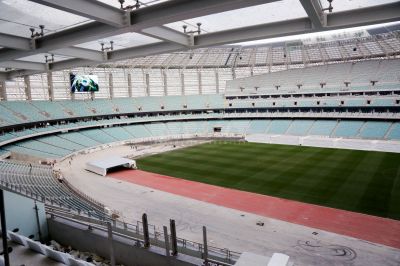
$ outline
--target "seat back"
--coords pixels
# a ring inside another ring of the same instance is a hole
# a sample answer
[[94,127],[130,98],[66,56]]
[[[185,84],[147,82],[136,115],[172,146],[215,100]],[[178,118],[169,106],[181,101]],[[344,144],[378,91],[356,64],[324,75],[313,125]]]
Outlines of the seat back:
[[68,260],[71,256],[68,254],[51,249],[53,248],[47,247],[46,248],[46,253],[48,257],[56,261],[66,264],[68,264]]
[[11,241],[12,241],[18,244],[22,245],[27,246],[27,241],[25,240],[29,239],[24,236],[18,234],[11,231],[8,231],[8,236],[10,237]]
[[41,254],[46,255],[46,253],[45,246],[40,243],[41,242],[34,241],[30,239],[27,239],[27,244],[30,249],[36,252]]

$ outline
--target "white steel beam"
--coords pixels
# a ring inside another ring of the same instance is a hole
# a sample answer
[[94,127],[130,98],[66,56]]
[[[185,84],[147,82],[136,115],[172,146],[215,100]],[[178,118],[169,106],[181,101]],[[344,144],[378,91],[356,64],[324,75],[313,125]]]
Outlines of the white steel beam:
[[31,62],[27,61],[15,60],[13,61],[8,61],[0,62],[0,67],[10,68],[23,69],[36,70],[42,72],[46,71],[46,64],[42,63]]
[[95,0],[30,0],[30,1],[64,11],[84,17],[92,19],[115,27],[120,27],[128,25],[128,17],[125,11],[119,9],[99,1]]
[[159,39],[166,41],[180,44],[184,46],[189,46],[193,45],[190,41],[190,36],[164,26],[154,26],[156,27],[152,27],[144,29],[141,32],[145,35]]
[[11,48],[18,50],[30,50],[31,48],[31,43],[30,39],[25,38],[8,34],[2,33],[0,33],[0,47],[4,47]]
[[321,28],[325,26],[326,26],[326,14],[323,12],[321,4],[319,0],[299,0],[302,5],[312,23],[315,28]]
[[363,26],[367,25],[398,21],[400,20],[400,1],[397,2],[369,7],[340,12],[331,13],[327,14],[327,26],[332,29],[338,28],[353,27]]
[[[206,34],[195,36],[193,49],[203,47],[253,40],[300,34],[333,29],[338,29],[362,25],[379,23],[383,22],[400,20],[400,2],[378,6],[349,11],[328,14],[327,19],[327,27],[316,29],[309,18],[302,18],[241,28]],[[123,49],[109,52],[107,60],[104,63],[131,58],[141,57],[151,55],[181,51],[188,48],[176,43],[162,42],[153,44]],[[95,65],[99,63],[97,62],[79,59],[73,59],[55,63],[50,65],[51,70],[59,70],[67,68],[82,66]],[[9,77],[14,77],[22,74],[33,73],[28,71],[25,72],[17,71],[9,74]]]
[[76,47],[65,47],[67,48],[63,48],[50,51],[48,52],[54,54],[67,56],[95,61],[103,61],[105,58],[105,54],[102,52],[89,49],[82,48]]
[[[37,49],[28,51],[18,51],[6,48],[0,49],[0,61],[12,60],[36,54],[67,47],[82,43],[96,40],[129,32],[139,32],[143,29],[166,24],[190,18],[204,16],[221,12],[263,4],[279,0],[217,0],[204,0],[200,1],[186,0],[170,0],[159,4],[153,5],[135,10],[130,13],[130,26],[118,28],[96,21],[65,30],[36,39],[36,43]],[[62,3],[68,1],[56,0]],[[53,2],[49,0],[45,2]]]
[[87,67],[95,65],[97,65],[99,62],[92,61],[84,59],[72,59],[68,60],[64,60],[59,62],[51,63],[49,66],[49,70],[52,71],[57,71],[71,68],[76,67]]
[[286,21],[270,23],[234,29],[195,36],[195,47],[205,47],[209,46],[236,43],[255,40],[292,35],[297,34],[307,33],[313,31],[313,29],[310,20],[307,18],[299,18],[301,19],[288,20]]
[[[56,49],[58,50],[43,51],[46,52],[61,55],[73,57],[82,58],[95,61],[104,61],[104,55],[102,52],[89,49],[82,48],[76,47],[65,47],[67,48]],[[31,50],[31,42],[35,41],[27,38],[0,33],[0,46],[12,48],[17,49],[15,50],[10,50],[14,52],[18,52],[17,50]]]
[[184,49],[181,45],[174,43],[162,42],[153,44],[140,46],[129,48],[117,50],[109,53],[108,56],[109,57],[107,61],[115,61],[122,60],[128,58],[134,58],[152,55],[165,53],[174,52]]

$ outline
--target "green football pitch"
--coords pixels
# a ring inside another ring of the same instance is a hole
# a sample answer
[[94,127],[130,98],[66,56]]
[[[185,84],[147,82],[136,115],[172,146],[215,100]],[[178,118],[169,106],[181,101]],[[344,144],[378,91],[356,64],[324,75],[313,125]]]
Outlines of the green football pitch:
[[142,158],[137,161],[139,169],[180,178],[226,187],[326,206],[400,220],[400,154],[391,153],[322,148],[281,145],[230,142],[214,142],[176,150]]

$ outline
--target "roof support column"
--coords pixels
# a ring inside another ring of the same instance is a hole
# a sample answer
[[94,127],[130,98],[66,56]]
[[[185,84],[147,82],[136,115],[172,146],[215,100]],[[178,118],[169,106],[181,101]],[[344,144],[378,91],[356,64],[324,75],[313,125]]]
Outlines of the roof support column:
[[48,90],[49,99],[50,101],[54,101],[54,92],[53,79],[52,72],[47,72],[47,76]]
[[199,93],[200,95],[203,94],[202,85],[202,75],[200,70],[199,69],[197,73],[198,77]]
[[26,99],[30,101],[32,100],[31,86],[30,81],[30,76],[24,76],[25,90]]
[[146,95],[146,96],[150,96],[150,80],[149,75],[147,72],[145,75],[145,79],[146,85],[145,83],[146,93],[145,91]]
[[218,70],[215,70],[215,78],[216,90],[216,94],[219,94],[220,93],[219,82],[219,74]]
[[114,98],[114,94],[113,81],[113,75],[110,71],[109,76],[109,89],[110,99],[113,99]]
[[71,80],[70,74],[71,76],[72,72],[68,72],[68,74],[66,74],[65,70],[64,72],[64,75],[67,75],[69,88],[70,98],[71,100],[75,100],[75,93],[72,92],[71,87],[71,82],[70,78]]
[[327,18],[323,11],[320,1],[316,0],[299,0],[302,5],[312,23],[314,28],[319,29],[326,26],[327,22]]
[[131,97],[133,96],[132,89],[132,82],[131,73],[128,73],[127,77],[128,89],[128,96]]
[[4,80],[0,80],[0,100],[5,101],[7,100],[6,85],[6,81]]
[[180,75],[181,87],[181,95],[185,95],[185,86],[184,75],[183,70]]
[[160,70],[162,71],[163,82],[164,92],[164,96],[168,96],[168,88],[167,77],[167,73],[165,69]]

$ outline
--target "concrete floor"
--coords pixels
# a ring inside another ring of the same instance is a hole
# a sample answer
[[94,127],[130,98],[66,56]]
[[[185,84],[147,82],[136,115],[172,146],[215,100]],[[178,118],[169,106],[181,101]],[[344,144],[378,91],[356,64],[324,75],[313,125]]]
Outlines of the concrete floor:
[[[150,153],[156,153],[172,149],[172,145],[166,144],[158,144],[153,146],[137,145],[138,150],[133,150],[128,146],[113,147],[109,149],[88,154],[75,156],[70,167],[67,159],[54,167],[61,170],[65,178],[88,195],[123,214],[123,219],[130,223],[141,219],[142,213],[147,213],[150,223],[156,225],[159,231],[163,231],[161,226],[169,224],[169,219],[175,219],[177,226],[177,236],[198,242],[202,242],[202,226],[206,225],[208,232],[209,245],[241,252],[248,251],[270,257],[275,251],[287,254],[296,265],[370,265],[383,266],[387,265],[400,266],[400,250],[385,246],[349,237],[273,219],[239,211],[199,201],[114,179],[97,175],[83,169],[87,161],[105,158],[112,155],[127,156],[138,156]],[[266,224],[262,227],[256,225],[257,221],[262,221]]]
[[[8,246],[12,248],[12,251],[9,253],[10,263],[11,266],[61,266],[66,265],[53,260],[44,255],[35,252],[31,250],[27,247],[17,244],[11,241],[8,241]],[[0,236],[0,250],[3,250],[2,239]]]

